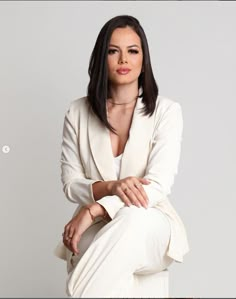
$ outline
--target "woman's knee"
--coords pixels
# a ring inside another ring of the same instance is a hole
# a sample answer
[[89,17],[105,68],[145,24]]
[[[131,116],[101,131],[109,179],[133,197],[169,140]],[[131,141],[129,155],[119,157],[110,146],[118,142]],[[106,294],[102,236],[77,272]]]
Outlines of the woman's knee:
[[146,209],[142,207],[141,208],[134,206],[136,205],[131,205],[130,207],[126,206],[120,209],[118,213],[116,214],[115,218],[120,218],[130,223],[137,223],[138,219],[139,221],[139,223],[146,220],[144,219],[147,219],[147,209]]
[[133,224],[136,227],[145,228],[149,228],[148,231],[151,232],[152,230],[156,231],[157,229],[161,231],[163,227],[164,228],[170,232],[170,226],[169,221],[166,215],[165,215],[159,210],[155,208],[150,208],[146,209],[142,207],[140,208],[133,205],[129,206],[131,207],[124,206],[126,207],[121,208],[114,218],[114,219],[118,218],[122,221],[128,224],[132,227]]

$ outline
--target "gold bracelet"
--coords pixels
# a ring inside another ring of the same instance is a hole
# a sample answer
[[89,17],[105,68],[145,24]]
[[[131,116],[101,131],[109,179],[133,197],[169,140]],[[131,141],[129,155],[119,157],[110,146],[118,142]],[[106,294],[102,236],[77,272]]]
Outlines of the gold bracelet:
[[[87,207],[86,205],[85,209],[88,209],[91,217],[92,219],[92,221],[94,221],[96,217],[91,213],[90,207]],[[101,217],[105,220],[108,214],[106,210],[104,208],[105,212],[104,215]]]
[[85,207],[85,209],[88,209],[91,217],[92,219],[93,222],[95,219],[94,215],[92,214],[90,208],[89,207]]

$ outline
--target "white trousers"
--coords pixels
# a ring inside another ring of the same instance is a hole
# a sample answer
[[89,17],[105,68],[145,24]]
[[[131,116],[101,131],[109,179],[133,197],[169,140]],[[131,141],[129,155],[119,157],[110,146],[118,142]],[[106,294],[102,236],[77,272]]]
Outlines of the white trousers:
[[69,255],[67,265],[69,274],[67,281],[67,293],[69,297],[84,298],[121,298],[134,297],[137,289],[137,280],[135,280],[135,275],[145,275],[160,272],[167,268],[174,260],[166,255],[170,237],[170,227],[168,219],[162,212],[155,208],[139,208],[133,205],[130,208],[126,206],[120,209],[112,221],[106,223],[102,220],[88,228],[82,236],[78,246],[80,253],[78,256]]

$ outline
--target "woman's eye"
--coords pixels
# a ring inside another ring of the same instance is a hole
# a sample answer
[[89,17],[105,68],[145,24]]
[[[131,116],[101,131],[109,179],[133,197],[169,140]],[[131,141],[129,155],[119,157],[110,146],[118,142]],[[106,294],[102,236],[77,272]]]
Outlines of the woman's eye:
[[108,52],[108,54],[113,54],[118,50],[114,49],[109,49]]
[[139,53],[138,50],[130,49],[129,52],[133,54],[138,54]]

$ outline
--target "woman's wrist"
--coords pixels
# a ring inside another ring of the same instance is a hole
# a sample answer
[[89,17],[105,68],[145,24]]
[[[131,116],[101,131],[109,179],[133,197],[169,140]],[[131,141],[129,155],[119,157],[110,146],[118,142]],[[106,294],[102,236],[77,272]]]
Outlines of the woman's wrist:
[[84,209],[87,210],[90,215],[91,220],[94,222],[96,217],[91,210],[91,206],[85,206]]
[[117,182],[115,181],[108,181],[107,184],[107,189],[108,195],[113,195],[112,188],[113,190],[114,182]]
[[97,203],[95,203],[93,204],[87,205],[86,208],[88,208],[89,211],[88,212],[93,220],[97,217],[101,217],[105,218],[107,216],[107,212],[105,208],[101,205]]
[[92,184],[92,186],[93,196],[95,200],[96,201],[106,196],[113,195],[112,192],[113,186],[115,181],[99,181]]

